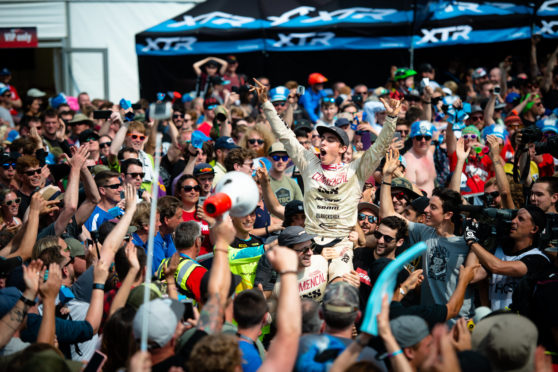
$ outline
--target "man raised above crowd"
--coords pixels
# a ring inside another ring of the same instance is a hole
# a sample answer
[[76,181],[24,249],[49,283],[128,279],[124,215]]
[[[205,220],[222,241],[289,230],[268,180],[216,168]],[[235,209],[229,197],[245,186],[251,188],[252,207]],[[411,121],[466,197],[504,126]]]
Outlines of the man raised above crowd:
[[401,104],[398,100],[382,101],[386,108],[387,117],[380,135],[375,143],[358,159],[348,164],[342,163],[342,157],[350,144],[346,132],[337,127],[317,127],[321,137],[320,158],[310,150],[305,149],[297,140],[295,134],[286,127],[277,114],[273,106],[268,100],[266,87],[255,79],[257,86],[253,88],[257,93],[267,119],[270,123],[274,133],[284,146],[287,152],[301,173],[304,182],[304,207],[306,215],[306,229],[309,233],[319,235],[315,240],[318,245],[329,247],[321,252],[331,260],[329,271],[331,281],[352,270],[353,243],[347,238],[357,221],[357,207],[365,181],[370,177],[384,155],[391,142]]

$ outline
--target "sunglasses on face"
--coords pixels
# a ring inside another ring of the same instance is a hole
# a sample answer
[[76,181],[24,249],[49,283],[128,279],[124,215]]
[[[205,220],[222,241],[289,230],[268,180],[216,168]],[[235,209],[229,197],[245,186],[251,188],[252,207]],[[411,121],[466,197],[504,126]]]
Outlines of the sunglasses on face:
[[322,103],[335,103],[335,98],[331,97],[326,97],[322,99]]
[[394,197],[398,200],[404,200],[408,201],[408,198],[405,192],[401,191],[399,192],[392,193],[392,198]]
[[491,198],[493,199],[499,197],[497,196],[501,196],[500,195],[499,191],[494,191],[489,193],[485,193],[480,197],[485,200]]
[[173,115],[173,119],[175,120],[179,119],[183,119],[183,116],[181,115]]
[[36,174],[40,174],[41,173],[41,169],[39,167],[38,169],[30,170],[25,171],[24,174],[30,177]]
[[296,96],[290,95],[289,94],[288,99],[296,99]]
[[259,145],[260,145],[264,144],[264,140],[260,139],[249,139],[248,142],[249,144],[253,145],[257,143]]
[[467,134],[463,135],[464,136],[462,137],[466,140],[470,139],[473,140],[477,139],[477,135],[475,134]]
[[91,137],[88,138],[84,141],[85,143],[95,141],[97,141],[97,138]]
[[377,240],[379,240],[383,237],[385,242],[387,243],[391,243],[395,238],[388,235],[383,234],[380,232],[375,230],[374,235]]
[[281,161],[286,162],[289,160],[289,156],[287,155],[281,155],[283,156],[277,155],[272,155],[272,159],[275,161],[283,160]]
[[122,183],[119,183],[115,184],[102,186],[105,188],[109,188],[115,190],[121,187],[122,185]]
[[110,147],[112,142],[104,142],[106,143],[102,143],[98,146],[100,146],[100,148]]
[[420,136],[415,136],[414,138],[418,141],[423,141],[421,140],[430,141],[432,137],[430,136],[418,135]]
[[64,268],[68,266],[74,262],[74,257],[70,257],[70,260],[61,268]]
[[19,197],[13,200],[9,200],[4,203],[6,206],[10,206],[14,203],[19,205],[21,202],[21,198]]
[[277,101],[272,103],[274,107],[275,106],[282,106],[286,104],[286,101]]
[[397,130],[396,132],[400,133],[402,137],[404,137],[408,135],[409,134],[409,130]]
[[184,192],[191,192],[193,190],[197,192],[199,192],[201,191],[201,187],[198,185],[194,186],[188,185],[183,186],[183,188]]
[[296,252],[299,253],[303,253],[309,250],[312,251],[313,251],[314,245],[313,243],[312,245],[296,249],[295,248],[291,248]]
[[141,177],[139,178],[143,179],[145,175],[145,173],[141,172],[140,172],[130,172],[132,173],[127,173],[127,175],[132,177],[133,178]]
[[10,163],[5,163],[1,166],[6,170],[11,169],[9,168],[15,169],[16,163],[14,162]]
[[359,221],[363,221],[363,220],[367,219],[367,221],[371,224],[376,223],[377,221],[377,217],[372,215],[366,215],[362,213],[359,213],[358,215],[358,219]]
[[481,116],[471,116],[471,120],[474,121],[479,121],[483,120],[483,117]]
[[145,135],[129,134],[128,135],[132,140],[136,140],[140,139],[138,140],[143,141],[147,138],[146,137]]

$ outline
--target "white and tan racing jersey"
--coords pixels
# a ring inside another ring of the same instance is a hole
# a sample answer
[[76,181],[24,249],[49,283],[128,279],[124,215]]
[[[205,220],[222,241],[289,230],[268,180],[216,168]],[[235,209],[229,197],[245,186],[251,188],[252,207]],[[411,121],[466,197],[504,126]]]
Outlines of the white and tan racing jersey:
[[307,150],[298,142],[294,133],[280,119],[271,103],[267,101],[263,106],[264,113],[272,128],[273,132],[286,148],[287,152],[300,171],[303,178],[304,188],[304,207],[306,216],[305,229],[309,233],[331,238],[342,238],[348,235],[357,222],[357,207],[365,181],[371,176],[385,154],[391,142],[395,130],[396,118],[387,117],[382,130],[375,143],[360,158],[353,161],[349,164],[322,165],[320,160],[312,150]]
[[[311,299],[316,302],[321,302],[328,282],[328,262],[322,255],[311,255],[311,265],[297,272],[297,282],[299,293],[301,299]],[[278,280],[273,288],[272,295],[278,299],[281,285],[280,280]]]

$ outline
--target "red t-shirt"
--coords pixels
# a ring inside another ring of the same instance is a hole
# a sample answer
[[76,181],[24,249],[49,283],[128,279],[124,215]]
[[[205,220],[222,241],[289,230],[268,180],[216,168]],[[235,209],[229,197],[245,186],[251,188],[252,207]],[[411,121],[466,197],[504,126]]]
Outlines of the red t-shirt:
[[204,122],[198,126],[197,129],[198,130],[202,132],[207,136],[209,137],[210,136],[210,132],[212,128],[212,126],[211,124],[207,122]]
[[[492,162],[488,155],[481,154],[473,157],[469,157],[464,164],[463,172],[467,178],[467,189],[461,191],[461,194],[471,194],[484,192],[484,185],[487,180],[494,176],[494,172]],[[457,164],[457,157],[455,152],[449,155],[450,163],[450,169],[453,173]]]
[[202,245],[199,255],[206,254],[212,252],[212,248],[209,236],[209,227],[206,221],[200,220],[195,217],[195,212],[189,212],[183,211],[182,217],[184,222],[191,221],[196,221],[200,225],[203,238]]
[[553,176],[554,172],[554,158],[549,154],[547,153],[542,155],[542,162],[541,162],[537,164],[539,169],[539,177],[552,176]]
[[[196,267],[191,273],[186,281],[186,285],[189,290],[193,295],[195,300],[200,303],[201,297],[201,290],[200,290],[202,278],[208,270],[203,267]],[[180,283],[177,283],[177,286],[180,286]]]

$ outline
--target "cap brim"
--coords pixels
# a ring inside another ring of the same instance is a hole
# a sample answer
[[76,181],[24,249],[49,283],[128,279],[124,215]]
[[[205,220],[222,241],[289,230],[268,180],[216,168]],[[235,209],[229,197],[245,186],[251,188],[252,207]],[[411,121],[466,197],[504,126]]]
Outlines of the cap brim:
[[368,209],[372,210],[377,216],[379,213],[379,206],[375,204],[367,202],[360,202],[358,205],[358,210],[359,212],[364,209]]
[[334,135],[339,139],[340,143],[344,146],[346,146],[342,137],[337,133],[333,127],[329,127],[321,125],[322,126],[318,126],[315,128],[320,136],[324,134],[325,133],[329,133]]

